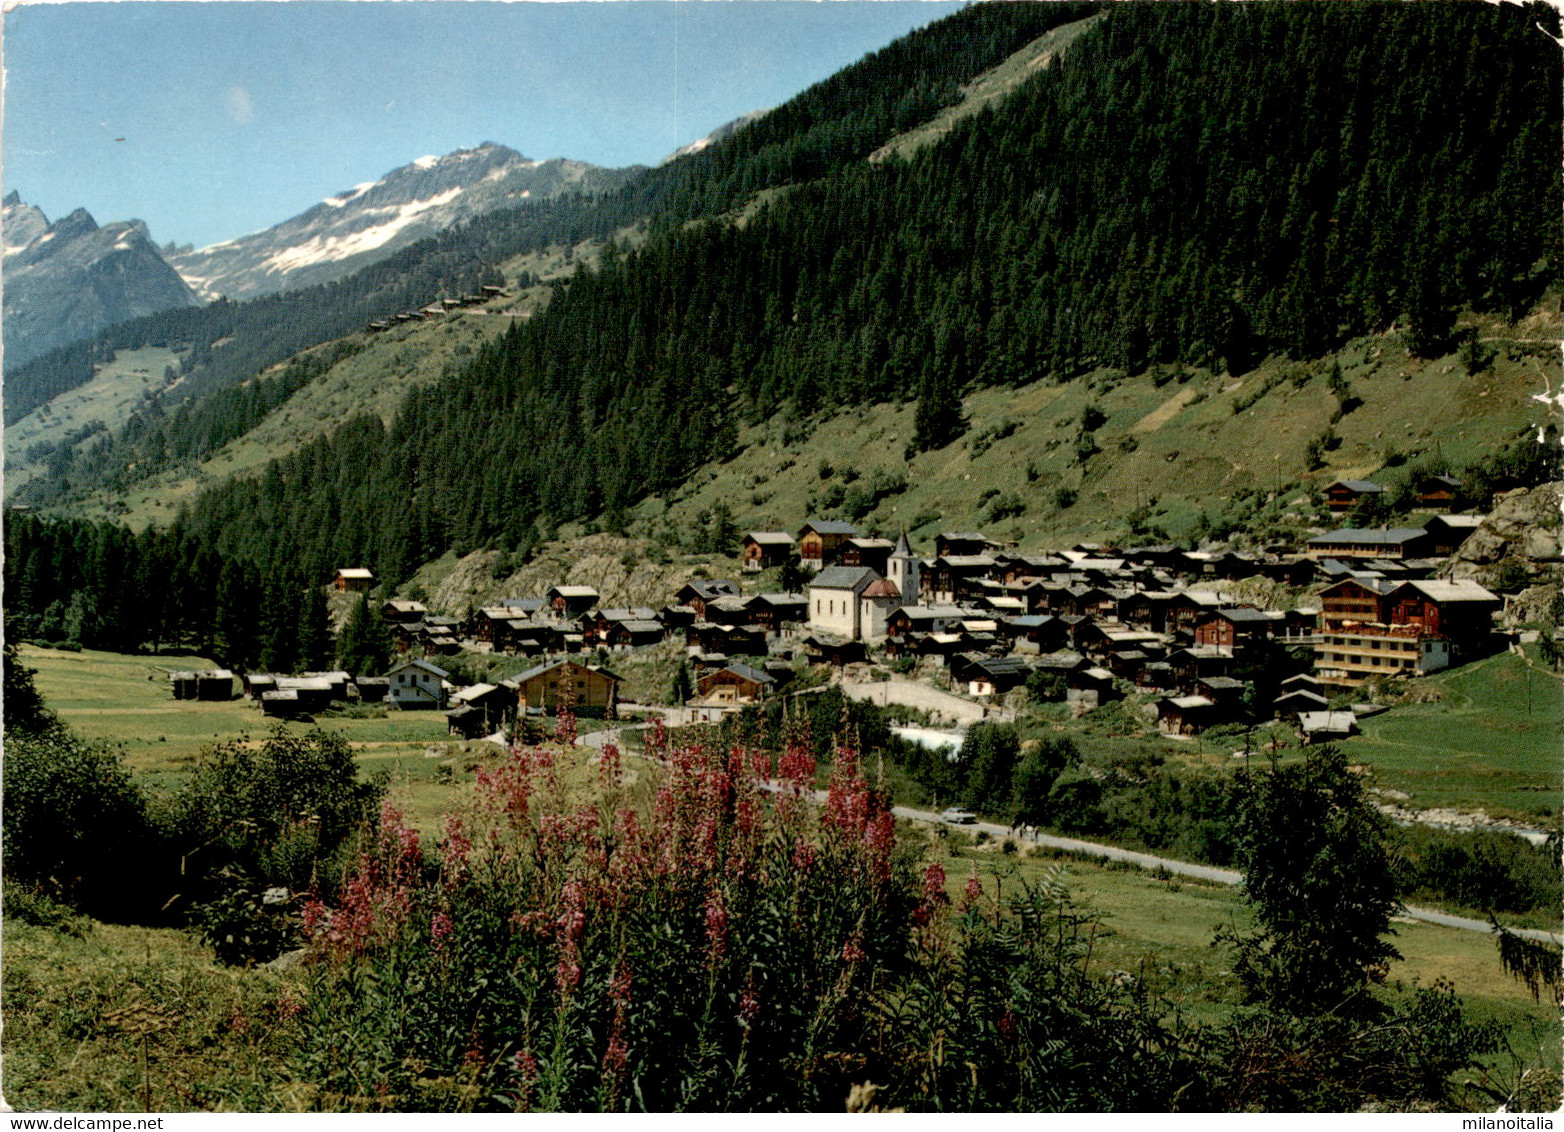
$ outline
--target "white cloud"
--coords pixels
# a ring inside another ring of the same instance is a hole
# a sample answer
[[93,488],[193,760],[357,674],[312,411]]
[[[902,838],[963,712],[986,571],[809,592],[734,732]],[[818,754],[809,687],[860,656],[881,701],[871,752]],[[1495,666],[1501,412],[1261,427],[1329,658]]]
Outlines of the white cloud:
[[236,124],[245,125],[252,121],[254,108],[252,99],[248,91],[241,87],[236,86],[229,89],[226,98],[229,116]]

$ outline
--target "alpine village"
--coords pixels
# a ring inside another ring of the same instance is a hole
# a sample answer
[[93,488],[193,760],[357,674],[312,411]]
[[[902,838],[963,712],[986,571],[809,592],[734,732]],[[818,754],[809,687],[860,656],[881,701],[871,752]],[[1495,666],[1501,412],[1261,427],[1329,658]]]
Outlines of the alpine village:
[[[1560,14],[1547,4],[979,2],[926,25],[779,105],[647,169],[530,162],[497,143],[416,162],[266,232],[204,250],[136,243],[148,290],[89,322],[50,257],[108,234],[122,258],[146,226],[49,219],[14,192],[5,200],[3,1099],[18,1111],[1556,1112],[1561,1096],[1561,411],[1564,407]],[[372,256],[310,259],[290,243],[377,193],[426,220],[431,199],[475,202]],[[478,202],[479,187],[544,171],[548,185]],[[1505,1116],[1481,1128],[1552,1128],[1550,1116]]]

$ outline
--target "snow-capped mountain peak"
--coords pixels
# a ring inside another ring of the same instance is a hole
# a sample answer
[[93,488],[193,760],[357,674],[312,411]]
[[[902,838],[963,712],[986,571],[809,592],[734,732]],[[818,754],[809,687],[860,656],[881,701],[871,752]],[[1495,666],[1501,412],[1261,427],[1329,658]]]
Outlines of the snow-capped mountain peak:
[[434,233],[475,216],[573,190],[598,191],[621,182],[631,171],[606,170],[571,160],[534,161],[505,146],[488,142],[444,155],[420,157],[372,182],[364,182],[322,200],[301,214],[268,229],[174,256],[171,263],[203,297],[243,298],[330,281]]

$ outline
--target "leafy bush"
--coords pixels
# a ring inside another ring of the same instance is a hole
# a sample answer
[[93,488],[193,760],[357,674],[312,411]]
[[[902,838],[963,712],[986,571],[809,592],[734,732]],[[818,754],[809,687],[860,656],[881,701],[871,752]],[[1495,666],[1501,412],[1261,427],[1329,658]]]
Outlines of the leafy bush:
[[78,915],[69,907],[53,899],[38,889],[8,882],[5,886],[3,896],[0,900],[6,918],[35,926],[54,930],[83,939],[90,925],[86,918]]
[[6,877],[103,918],[120,918],[132,913],[149,880],[144,874],[149,838],[145,799],[124,766],[119,752],[106,746],[86,743],[61,727],[43,733],[8,737],[5,752],[4,822],[0,823]]
[[384,785],[359,782],[351,750],[344,738],[316,730],[301,736],[279,729],[256,749],[234,743],[206,751],[188,782],[165,803],[163,816],[171,845],[179,851],[187,880],[183,889],[195,919],[226,962],[270,959],[281,949],[286,932],[268,922],[276,918],[271,911],[256,914],[251,928],[238,926],[247,909],[259,909],[259,894],[270,887],[285,890],[284,896],[310,889],[333,892],[358,833],[374,824]]

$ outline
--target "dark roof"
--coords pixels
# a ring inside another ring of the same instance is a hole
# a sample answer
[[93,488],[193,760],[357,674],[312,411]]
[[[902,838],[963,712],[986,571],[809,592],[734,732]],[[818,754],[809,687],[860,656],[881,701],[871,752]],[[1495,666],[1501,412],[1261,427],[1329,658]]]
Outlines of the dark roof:
[[531,668],[519,674],[505,683],[515,686],[567,664],[574,664],[588,671],[596,672],[617,682],[621,680],[619,676],[602,667],[581,664],[568,658],[563,658],[558,660]]
[[1276,620],[1268,612],[1254,609],[1242,608],[1225,608],[1214,611],[1214,614],[1234,622],[1258,622]]
[[775,683],[774,678],[767,673],[741,663],[728,663],[721,671],[731,672],[746,680],[758,683]]
[[1364,529],[1341,528],[1308,540],[1310,545],[1341,543],[1361,545],[1400,545],[1425,535],[1426,531],[1421,528]]
[[664,628],[660,622],[652,620],[636,619],[629,619],[617,623],[627,632],[638,633],[663,632]]
[[853,536],[859,535],[858,528],[851,523],[837,520],[809,520],[799,529],[800,536],[807,531],[812,530],[819,534],[839,534]]
[[702,601],[712,601],[718,598],[739,595],[741,590],[735,582],[725,579],[692,579],[679,592],[685,589],[692,590]]
[[820,588],[842,589],[858,592],[880,576],[870,567],[830,566],[819,571],[809,583],[809,589]]
[[1328,486],[1326,490],[1339,486],[1345,487],[1359,494],[1384,492],[1386,488],[1372,481],[1362,480],[1351,480],[1339,479]]

